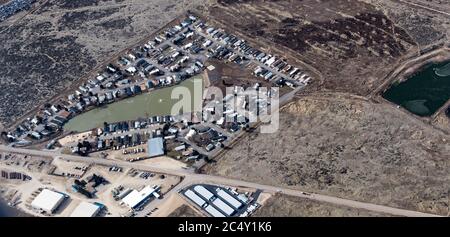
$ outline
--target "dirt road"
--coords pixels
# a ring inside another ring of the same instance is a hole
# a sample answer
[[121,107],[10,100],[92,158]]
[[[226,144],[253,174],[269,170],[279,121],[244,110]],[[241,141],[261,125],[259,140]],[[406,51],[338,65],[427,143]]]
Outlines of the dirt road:
[[255,183],[223,177],[210,175],[196,174],[191,170],[183,169],[168,169],[151,165],[145,165],[134,163],[107,160],[99,158],[83,157],[68,155],[58,154],[48,151],[44,151],[16,148],[0,145],[0,151],[15,153],[26,154],[38,156],[51,157],[57,156],[67,160],[79,162],[91,162],[97,164],[114,166],[112,165],[150,171],[158,173],[163,173],[180,176],[185,178],[181,185],[178,185],[173,191],[178,191],[191,184],[200,183],[206,183],[226,185],[236,187],[248,187],[256,189],[260,189],[266,192],[277,193],[281,193],[293,196],[345,206],[377,212],[387,213],[393,215],[415,217],[435,217],[436,215],[379,205],[361,202],[345,199],[324,195],[303,192],[303,191]]

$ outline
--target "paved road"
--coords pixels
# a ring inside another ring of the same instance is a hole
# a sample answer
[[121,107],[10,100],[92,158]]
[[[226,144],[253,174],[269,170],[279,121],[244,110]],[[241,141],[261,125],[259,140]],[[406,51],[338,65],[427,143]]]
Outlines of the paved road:
[[56,156],[66,160],[81,162],[90,162],[94,164],[111,166],[114,165],[122,167],[133,168],[141,170],[147,170],[151,172],[181,176],[185,178],[184,184],[178,186],[174,191],[180,190],[185,187],[184,185],[194,183],[207,183],[231,186],[236,187],[247,187],[264,190],[266,192],[277,193],[281,193],[293,196],[344,206],[363,209],[371,211],[385,213],[398,216],[421,217],[432,217],[437,215],[407,210],[380,205],[356,201],[330,196],[310,193],[306,193],[302,191],[268,185],[261,184],[212,175],[200,174],[195,174],[192,170],[186,169],[170,169],[152,165],[147,165],[136,163],[131,163],[123,161],[115,161],[98,158],[73,156],[73,155],[56,154],[50,151],[44,151],[9,147],[0,145],[0,151],[18,153],[39,156],[52,157]]

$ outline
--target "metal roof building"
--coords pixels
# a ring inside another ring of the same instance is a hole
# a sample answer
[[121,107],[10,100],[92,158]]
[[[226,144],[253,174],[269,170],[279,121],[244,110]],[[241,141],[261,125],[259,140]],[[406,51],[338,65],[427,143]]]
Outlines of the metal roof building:
[[149,139],[147,144],[148,146],[148,153],[149,157],[154,157],[164,155],[165,151],[164,152],[164,147],[163,138],[161,137],[155,137],[157,138],[153,138]]
[[224,202],[219,198],[216,198],[212,203],[218,208],[226,214],[226,215],[231,216],[233,213],[234,215],[235,210],[229,206],[229,205]]
[[224,215],[216,209],[210,205],[208,205],[205,209],[211,216],[216,217],[225,217],[225,215]]
[[200,185],[196,185],[194,188],[195,191],[203,197],[208,200],[210,200],[214,195],[208,190],[204,187]]
[[237,209],[239,209],[243,204],[235,198],[232,196],[227,192],[222,189],[219,188],[217,194],[219,196],[225,200],[226,202],[230,204]]
[[47,189],[43,189],[41,193],[32,201],[31,206],[36,209],[38,209],[44,211],[48,213],[53,213],[61,204],[64,201],[65,197],[63,194]]
[[70,216],[71,217],[94,217],[98,214],[101,209],[99,205],[94,204],[87,202],[81,202],[72,213]]
[[133,191],[122,199],[123,202],[131,208],[135,208],[140,204],[150,197],[152,194],[152,193],[156,191],[155,189],[150,187],[151,186],[148,186],[146,187],[140,191],[133,190]]
[[189,189],[184,193],[187,198],[188,196],[188,198],[199,206],[202,207],[206,202],[191,190]]

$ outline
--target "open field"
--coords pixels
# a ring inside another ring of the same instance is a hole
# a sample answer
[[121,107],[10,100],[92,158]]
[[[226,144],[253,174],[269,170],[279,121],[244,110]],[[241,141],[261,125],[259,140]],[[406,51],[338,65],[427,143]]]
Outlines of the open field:
[[272,197],[260,208],[251,216],[258,217],[371,217],[386,216],[385,214],[372,212],[353,208],[339,206],[296,197],[278,194]]
[[[396,22],[396,24],[407,32],[421,48],[431,45],[447,42],[450,36],[450,24],[449,20],[450,12],[450,5],[447,1],[431,0],[433,1],[423,0],[402,0],[398,1],[386,0],[364,0],[364,1],[375,5],[383,11],[392,21]],[[418,7],[420,5],[441,11],[448,13],[444,14],[424,8]]]
[[411,36],[374,6],[357,0],[319,1],[312,0],[298,1],[245,1],[220,0],[202,13],[220,23],[226,28],[235,30],[264,47],[283,52],[286,57],[293,56],[312,66],[323,75],[323,82],[316,81],[315,86],[308,88],[310,90],[329,90],[349,92],[363,95],[367,94],[376,87],[385,74],[391,70],[393,64],[408,54],[416,52],[415,47],[416,43]]
[[179,207],[168,216],[169,217],[202,217],[202,215],[201,215],[190,207],[188,205],[184,204],[183,205]]
[[276,133],[270,134],[251,133],[240,141],[234,148],[218,159],[216,164],[209,166],[206,171],[210,173],[257,182],[294,188],[356,200],[431,213],[445,215],[449,214],[450,166],[450,146],[448,142],[450,137],[391,105],[374,103],[358,97],[344,94],[317,94],[300,99],[287,106],[280,115],[280,128]]
[[432,124],[438,128],[449,133],[450,133],[450,117],[445,114],[445,110],[443,111],[437,115],[437,116],[433,121],[432,119]]
[[115,0],[75,1],[50,0],[37,10],[11,25],[11,21],[0,23],[0,39],[2,43],[0,47],[0,70],[2,74],[0,78],[0,85],[2,89],[0,111],[0,123],[9,125],[30,110],[59,94],[73,82],[78,80],[89,71],[114,54],[145,37],[201,1],[177,1],[173,0],[165,1],[127,0],[121,1]]

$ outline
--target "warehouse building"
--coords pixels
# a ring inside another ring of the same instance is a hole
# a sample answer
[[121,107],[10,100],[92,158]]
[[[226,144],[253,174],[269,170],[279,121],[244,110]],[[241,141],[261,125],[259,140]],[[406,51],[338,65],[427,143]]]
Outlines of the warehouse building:
[[70,216],[71,217],[94,217],[100,212],[101,208],[101,206],[96,204],[94,204],[87,202],[81,202],[72,213]]
[[143,203],[150,198],[153,193],[156,192],[156,189],[149,186],[146,187],[140,191],[134,190],[122,199],[123,203],[124,203],[128,206],[133,209],[138,207],[139,205]]
[[48,189],[43,189],[41,193],[32,201],[31,206],[35,209],[46,212],[46,213],[50,214],[54,212],[63,202],[65,199],[65,195],[62,194],[58,192],[52,191]]
[[194,188],[195,191],[201,196],[207,200],[210,200],[214,195],[208,190],[204,187],[200,185],[196,185]]
[[224,202],[219,198],[216,198],[212,203],[220,210],[228,216],[230,216],[234,214],[235,210],[229,206],[229,205]]
[[162,137],[155,137],[157,138],[153,138],[149,139],[147,144],[148,146],[148,156],[150,157],[154,157],[164,155],[165,151],[164,149],[164,145],[163,138]]
[[211,216],[216,217],[225,217],[225,215],[224,215],[216,209],[210,205],[208,205],[205,209]]
[[235,198],[232,196],[227,192],[220,188],[219,188],[215,191],[217,191],[217,195],[223,199],[228,203],[232,205],[234,208],[239,209],[243,204]]
[[203,207],[206,202],[195,193],[191,190],[188,189],[185,193],[184,193],[186,197],[187,197],[192,201],[198,205],[198,206]]

